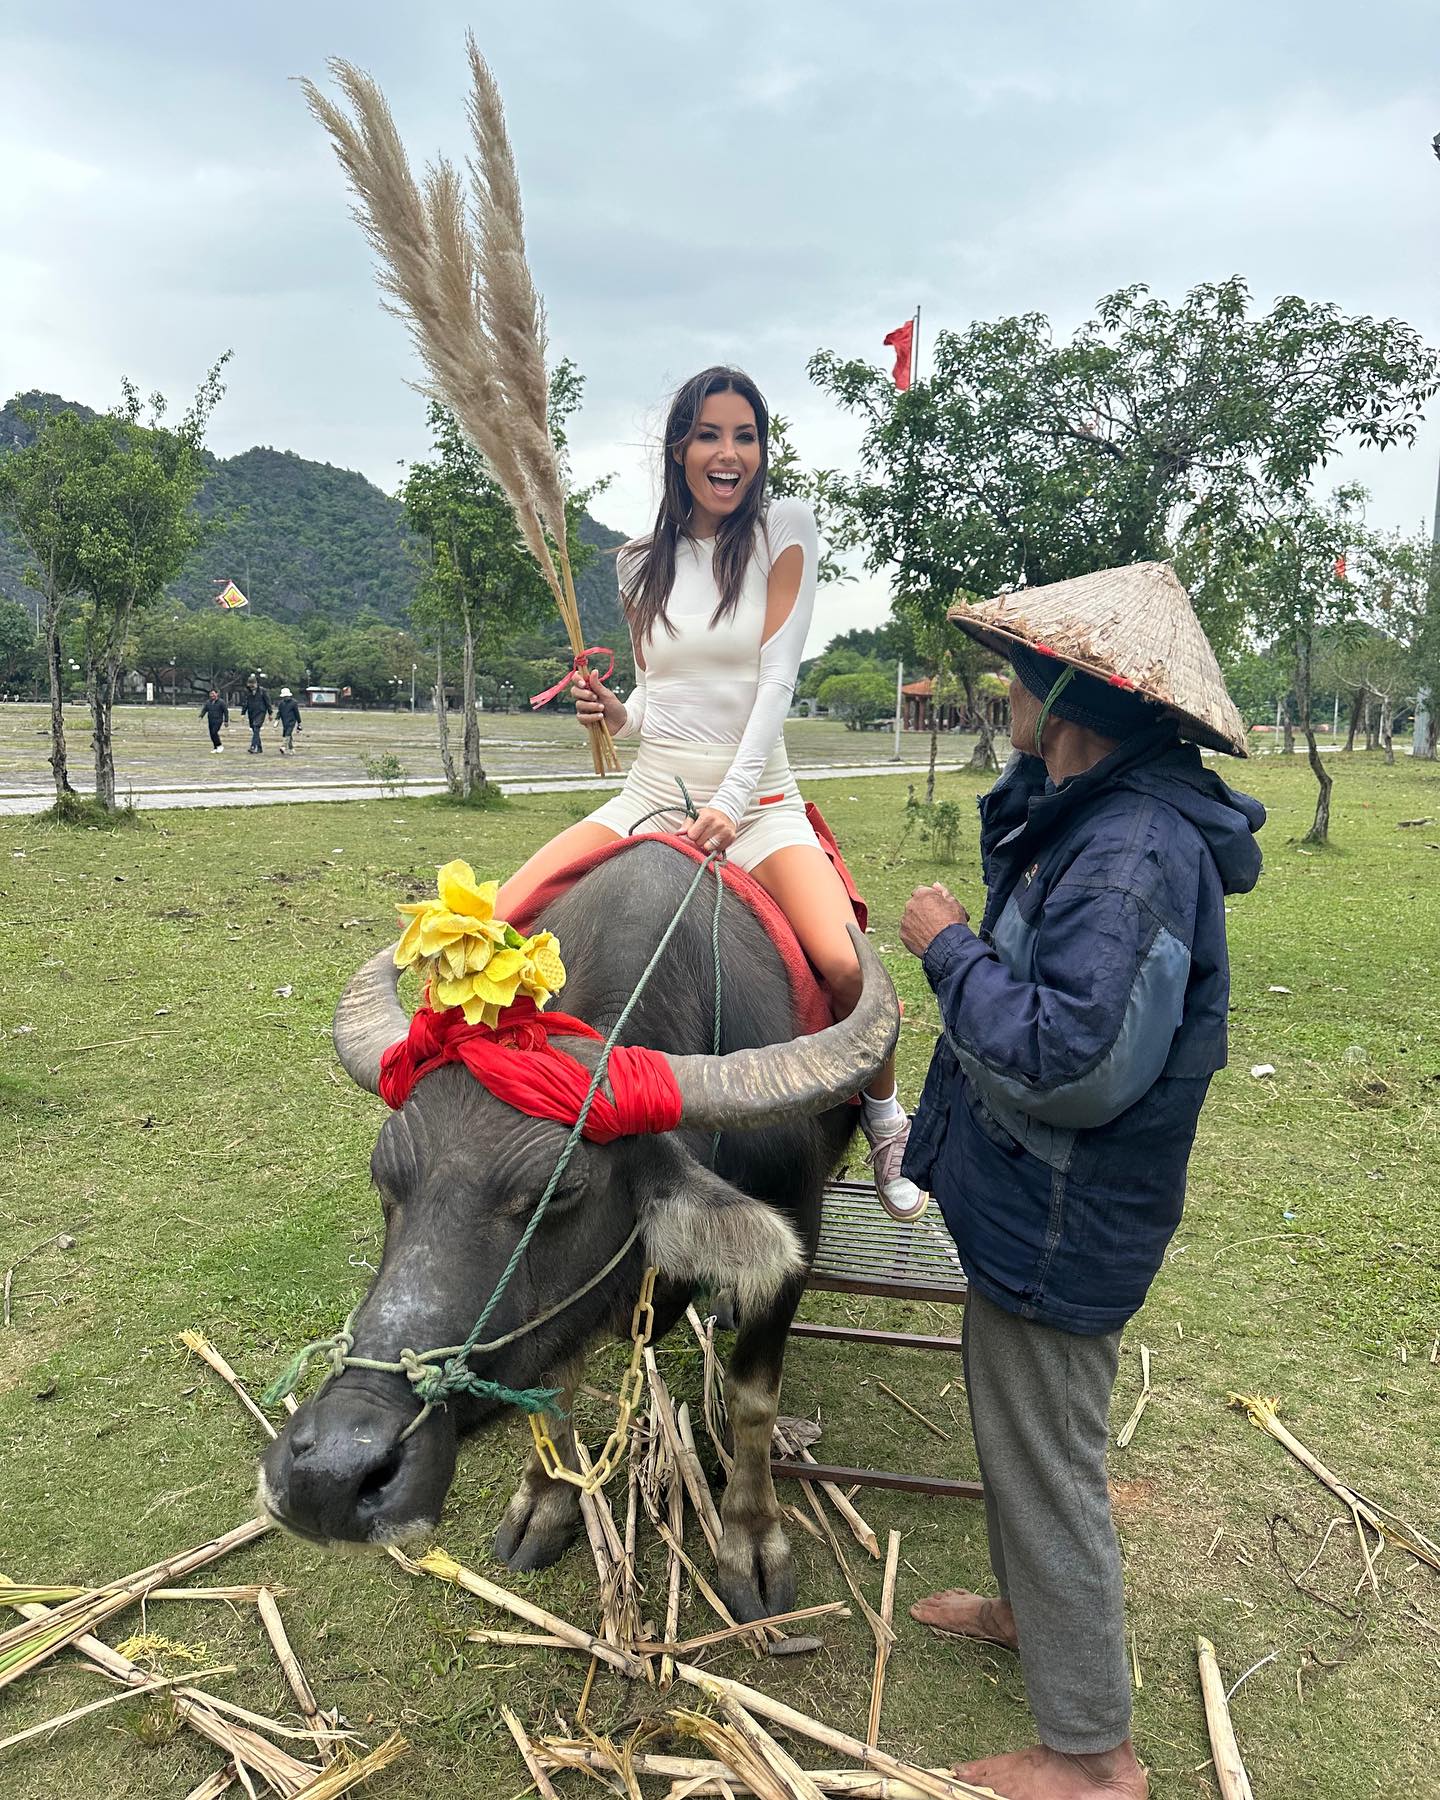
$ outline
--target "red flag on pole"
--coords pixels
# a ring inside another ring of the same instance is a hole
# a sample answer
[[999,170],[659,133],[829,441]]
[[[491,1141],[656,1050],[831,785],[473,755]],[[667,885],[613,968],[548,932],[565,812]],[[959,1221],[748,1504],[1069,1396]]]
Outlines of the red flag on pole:
[[911,384],[912,360],[915,321],[911,319],[885,336],[883,341],[886,346],[893,348],[895,355],[893,377],[896,387],[901,391],[907,391]]

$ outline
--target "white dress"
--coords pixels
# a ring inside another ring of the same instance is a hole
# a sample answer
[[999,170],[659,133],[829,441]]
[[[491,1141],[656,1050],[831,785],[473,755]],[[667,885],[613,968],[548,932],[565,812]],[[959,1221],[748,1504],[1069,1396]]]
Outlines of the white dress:
[[[727,855],[742,868],[751,869],[782,847],[818,846],[785,753],[783,730],[813,612],[818,548],[814,516],[804,503],[791,498],[771,501],[754,535],[754,547],[734,612],[712,625],[719,595],[712,569],[713,540],[680,540],[666,613],[675,635],[659,624],[637,655],[637,687],[625,702],[627,717],[618,737],[640,737],[640,751],[621,791],[588,817],[620,834],[680,831],[686,822],[680,780],[696,806],[713,805],[737,822],[737,836]],[[800,547],[803,561],[799,590],[787,618],[765,638],[769,577],[774,561],[791,545]],[[618,558],[621,587],[633,579],[644,548],[627,544]]]

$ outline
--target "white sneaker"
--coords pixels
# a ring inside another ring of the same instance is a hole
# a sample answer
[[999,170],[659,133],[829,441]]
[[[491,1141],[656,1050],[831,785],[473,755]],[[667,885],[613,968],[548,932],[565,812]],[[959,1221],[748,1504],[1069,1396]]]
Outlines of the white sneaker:
[[925,1209],[928,1197],[917,1185],[902,1175],[901,1166],[908,1142],[911,1123],[907,1115],[875,1126],[865,1116],[862,1102],[862,1130],[871,1147],[866,1159],[872,1169],[877,1196],[884,1210],[897,1221],[908,1222],[918,1219]]

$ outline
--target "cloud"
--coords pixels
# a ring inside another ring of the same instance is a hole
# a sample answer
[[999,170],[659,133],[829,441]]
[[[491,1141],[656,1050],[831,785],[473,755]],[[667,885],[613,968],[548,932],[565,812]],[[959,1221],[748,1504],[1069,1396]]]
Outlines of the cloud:
[[[1436,190],[1431,101],[1414,72],[1433,63],[1431,7],[1395,0],[1384,34],[1359,32],[1339,0],[1258,9],[1229,0],[1191,14],[1134,0],[982,10],[920,0],[887,17],[868,0],[803,0],[713,12],[643,0],[554,0],[550,7],[494,14],[477,25],[504,92],[526,198],[531,254],[549,311],[553,353],[573,355],[589,381],[572,446],[577,476],[616,475],[597,510],[620,530],[642,529],[653,508],[653,444],[671,388],[705,362],[733,359],[752,369],[809,464],[842,468],[854,457],[859,428],[809,385],[805,363],[819,346],[883,362],[882,336],[922,302],[922,365],[936,329],[1037,309],[1069,331],[1105,292],[1140,279],[1168,298],[1239,269],[1261,299],[1292,290],[1359,312],[1401,314],[1440,340],[1440,298],[1423,244]],[[120,11],[91,0],[21,0],[0,29],[0,389],[42,386],[102,406],[117,397],[121,372],[182,402],[220,349],[237,351],[211,440],[222,455],[264,442],[363,471],[385,487],[428,446],[405,329],[382,311],[340,172],[290,78],[342,52],[381,80],[414,160],[466,151],[462,41],[472,10],[452,0],[404,12],[381,0],[261,0],[238,11],[184,10],[173,0]],[[1345,461],[1376,488],[1376,519],[1409,526],[1433,502],[1437,431],[1414,453]],[[886,610],[883,579],[822,593],[817,630],[873,622]]]

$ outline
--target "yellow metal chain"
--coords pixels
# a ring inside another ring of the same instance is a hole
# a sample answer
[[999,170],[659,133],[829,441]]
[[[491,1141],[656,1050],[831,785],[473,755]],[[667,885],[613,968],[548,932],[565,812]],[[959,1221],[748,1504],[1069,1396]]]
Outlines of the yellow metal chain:
[[629,1366],[619,1385],[619,1405],[614,1429],[588,1474],[582,1475],[566,1466],[541,1414],[528,1414],[538,1461],[547,1477],[578,1487],[583,1493],[592,1494],[605,1484],[618,1466],[626,1446],[631,1420],[643,1397],[644,1379],[642,1360],[654,1328],[653,1295],[658,1269],[647,1267],[632,1318],[632,1352]]

